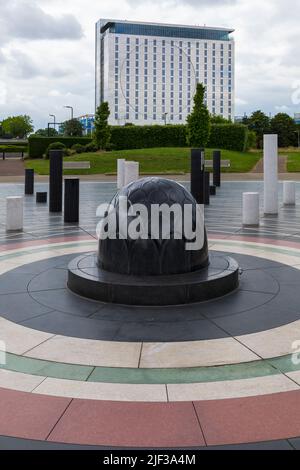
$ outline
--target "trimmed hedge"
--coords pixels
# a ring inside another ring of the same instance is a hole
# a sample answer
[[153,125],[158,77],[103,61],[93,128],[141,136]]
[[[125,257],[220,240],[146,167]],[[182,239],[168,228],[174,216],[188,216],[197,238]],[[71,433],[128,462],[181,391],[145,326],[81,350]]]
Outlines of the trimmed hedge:
[[58,136],[50,137],[31,136],[28,140],[28,148],[29,158],[33,159],[38,158],[42,158],[50,144],[57,142],[63,143],[67,148],[71,148],[75,144],[87,145],[92,142],[92,139],[87,137],[62,137]]
[[0,145],[0,153],[4,153],[2,152],[9,153],[26,153],[28,150],[27,146],[13,145]]
[[163,126],[155,125],[149,126],[113,126],[111,129],[111,142],[113,150],[139,149],[142,148],[165,147],[183,147],[187,146],[186,137],[186,125],[165,125]]
[[21,141],[19,142],[13,139],[6,139],[4,140],[0,138],[0,146],[3,147],[3,146],[8,147],[25,147],[27,146],[27,142],[25,141]]
[[236,151],[245,151],[246,149],[248,137],[248,130],[247,126],[240,124],[216,124],[212,125],[210,138],[207,147],[210,148],[217,148]]
[[[160,147],[187,147],[186,130],[186,125],[166,125],[162,126],[156,125],[150,126],[111,126],[111,146],[113,150],[119,150],[136,149]],[[207,147],[239,151],[245,151],[247,145],[248,135],[248,131],[247,127],[241,124],[212,124],[210,138]],[[42,158],[50,144],[54,142],[62,142],[67,148],[71,148],[76,144],[80,144],[84,146],[91,143],[92,139],[88,137],[61,137],[57,136],[48,138],[48,137],[33,136],[29,138],[29,158]]]
[[[146,148],[161,147],[187,147],[186,132],[186,125],[177,125],[157,126],[153,126],[119,126],[112,127],[112,136],[111,140],[113,149],[118,150]],[[246,126],[239,124],[213,124],[211,127],[211,133],[207,148],[219,148],[228,150],[245,151],[247,143],[248,130]]]

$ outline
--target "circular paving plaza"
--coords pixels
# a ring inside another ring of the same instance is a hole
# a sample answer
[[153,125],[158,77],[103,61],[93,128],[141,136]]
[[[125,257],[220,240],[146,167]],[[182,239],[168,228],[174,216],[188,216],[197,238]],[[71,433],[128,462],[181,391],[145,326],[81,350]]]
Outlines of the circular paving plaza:
[[[117,190],[114,183],[82,182],[80,189],[80,221],[78,225],[64,224],[62,214],[49,214],[48,205],[36,204],[33,196],[24,197],[24,228],[22,232],[5,232],[5,197],[23,195],[24,185],[1,184],[0,189],[0,414],[0,448],[5,449],[137,449],[141,448],[196,449],[300,449],[300,207],[281,207],[278,217],[261,217],[259,228],[242,228],[242,193],[246,191],[263,191],[261,182],[225,182],[205,210],[205,218],[210,254],[216,266],[221,266],[224,259],[233,258],[239,265],[240,286],[224,296],[205,301],[179,305],[128,305],[90,300],[73,293],[67,286],[69,264],[76,258],[89,256],[97,250],[96,226],[98,222],[96,211],[98,205],[111,200]],[[36,191],[48,191],[47,184],[36,184]]]

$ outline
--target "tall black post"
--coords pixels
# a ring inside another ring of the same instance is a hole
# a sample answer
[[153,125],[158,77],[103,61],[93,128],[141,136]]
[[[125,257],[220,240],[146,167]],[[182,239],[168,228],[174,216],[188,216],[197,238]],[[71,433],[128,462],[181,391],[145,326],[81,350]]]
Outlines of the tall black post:
[[63,183],[63,152],[60,150],[53,150],[49,152],[50,164],[50,168],[49,191],[49,200],[50,198],[49,208],[50,212],[54,212],[58,213],[62,212],[62,205]]
[[220,187],[221,185],[221,151],[217,150],[213,152],[213,185],[217,187]]
[[205,171],[204,174],[204,203],[205,205],[209,205],[210,203],[210,173],[207,171]]
[[79,185],[80,179],[65,179],[65,185],[64,208],[64,219],[65,223],[79,223]]
[[33,195],[34,193],[34,170],[32,169],[26,169],[25,172],[25,195]]
[[204,149],[192,149],[191,152],[191,192],[193,196],[198,204],[204,204],[204,178],[205,158],[205,154]]

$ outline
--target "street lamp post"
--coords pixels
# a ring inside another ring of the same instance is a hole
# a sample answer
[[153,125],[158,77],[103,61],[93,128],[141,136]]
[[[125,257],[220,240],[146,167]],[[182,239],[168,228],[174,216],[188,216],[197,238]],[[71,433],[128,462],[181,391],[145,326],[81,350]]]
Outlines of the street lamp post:
[[55,128],[56,124],[56,115],[52,114],[49,114],[50,117],[53,117],[53,121],[55,121],[53,123]]
[[74,117],[74,108],[71,106],[65,106],[63,107],[71,110],[71,118],[73,121]]
[[[53,121],[54,129],[56,129],[56,115],[52,114],[49,114],[49,116],[53,118]],[[48,123],[48,138],[50,134],[50,123]]]

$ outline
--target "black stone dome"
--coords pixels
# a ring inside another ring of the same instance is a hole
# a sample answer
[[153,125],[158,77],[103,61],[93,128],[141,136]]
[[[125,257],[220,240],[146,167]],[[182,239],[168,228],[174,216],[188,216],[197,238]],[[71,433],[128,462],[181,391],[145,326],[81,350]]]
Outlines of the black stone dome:
[[[131,275],[166,275],[187,273],[196,271],[208,266],[209,262],[207,236],[204,226],[204,243],[201,250],[191,251],[186,251],[186,243],[192,242],[184,237],[179,240],[174,238],[174,220],[171,221],[170,230],[170,239],[164,239],[160,235],[159,239],[151,239],[151,224],[150,220],[151,208],[153,204],[166,204],[170,207],[175,204],[179,204],[183,209],[183,205],[193,205],[192,214],[193,230],[196,230],[196,201],[187,189],[176,182],[160,178],[144,178],[130,184],[121,190],[114,198],[111,204],[118,215],[120,197],[127,197],[129,206],[135,204],[143,204],[148,210],[149,236],[147,240],[141,239],[120,239],[120,228],[118,222],[116,239],[99,239],[98,263],[99,267],[110,272]],[[127,221],[130,225],[130,215]]]

